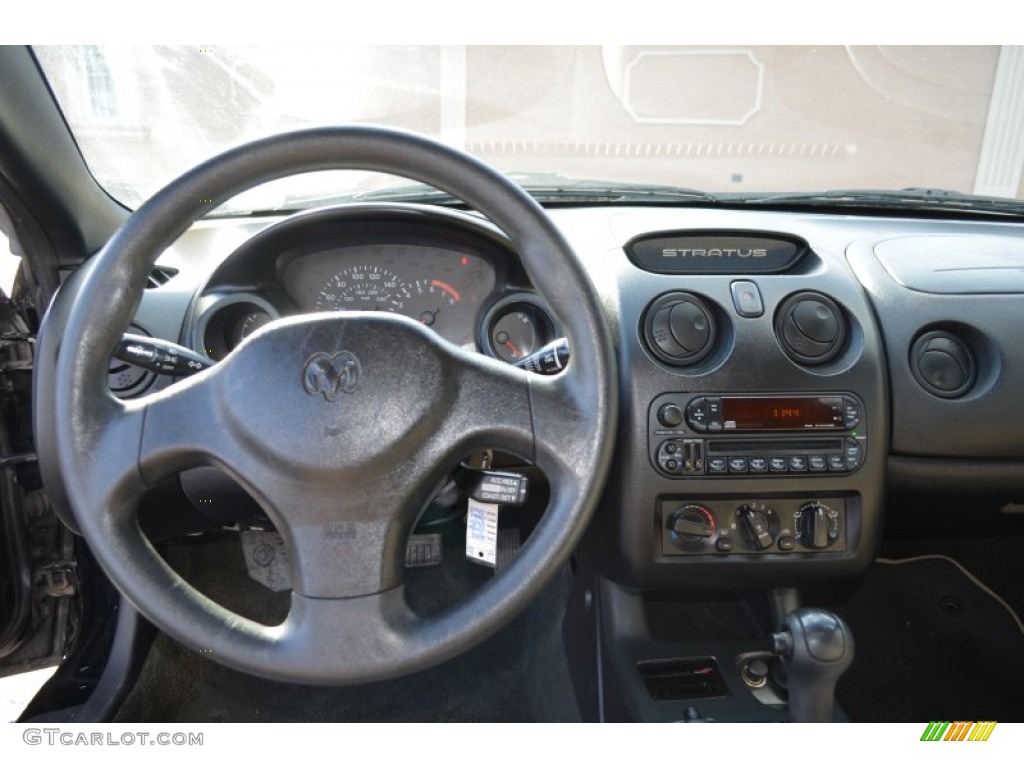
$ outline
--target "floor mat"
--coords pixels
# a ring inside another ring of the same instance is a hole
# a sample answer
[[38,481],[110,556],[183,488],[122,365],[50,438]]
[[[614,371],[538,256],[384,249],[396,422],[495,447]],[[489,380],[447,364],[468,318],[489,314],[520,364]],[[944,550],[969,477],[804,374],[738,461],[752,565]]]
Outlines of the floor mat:
[[856,644],[855,661],[838,685],[837,696],[852,721],[905,722],[926,722],[934,720],[978,720],[1024,721],[1024,635],[1011,613],[951,561],[941,558],[927,558],[896,565],[874,564],[862,589],[847,603],[833,608],[850,624]]
[[[480,646],[446,663],[418,674],[382,683],[345,687],[324,687],[282,684],[242,674],[202,658],[162,634],[156,640],[137,683],[115,718],[119,722],[390,722],[395,721],[466,722],[578,721],[579,717],[560,637],[569,577],[565,574],[555,579],[523,614]],[[187,559],[177,552],[180,568],[206,593],[261,621],[280,613],[279,605],[268,611],[270,593],[247,578],[238,546],[212,537],[208,542],[189,543]],[[410,604],[422,614],[429,614],[442,603],[474,589],[487,577],[487,569],[466,562],[461,551],[448,551],[446,565],[409,572],[407,582]],[[174,551],[164,551],[169,560],[176,560]]]

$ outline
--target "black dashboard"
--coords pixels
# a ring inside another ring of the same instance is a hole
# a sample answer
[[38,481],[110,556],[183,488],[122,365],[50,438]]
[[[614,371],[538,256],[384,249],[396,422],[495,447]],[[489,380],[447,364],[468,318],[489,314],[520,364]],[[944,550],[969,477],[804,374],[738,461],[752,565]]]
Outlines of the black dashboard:
[[[995,223],[720,209],[603,206],[554,208],[548,212],[584,262],[603,303],[619,360],[621,415],[613,467],[583,548],[606,576],[627,586],[650,589],[794,586],[862,574],[874,557],[885,523],[903,514],[894,497],[933,493],[935,515],[955,514],[958,495],[981,494],[993,505],[1015,504],[1024,485],[1024,426],[1018,396],[1024,389],[1024,354],[1017,327],[1024,308],[1024,287],[1016,285],[1024,258],[1024,237],[1017,226]],[[480,216],[446,209],[389,204],[335,207],[278,219],[207,220],[194,226],[158,262],[172,278],[145,293],[135,328],[222,357],[270,320],[288,315],[342,309],[398,312],[420,321],[456,345],[511,362],[560,335],[559,322],[541,301],[506,237]],[[124,396],[134,396],[168,383],[141,377]]]

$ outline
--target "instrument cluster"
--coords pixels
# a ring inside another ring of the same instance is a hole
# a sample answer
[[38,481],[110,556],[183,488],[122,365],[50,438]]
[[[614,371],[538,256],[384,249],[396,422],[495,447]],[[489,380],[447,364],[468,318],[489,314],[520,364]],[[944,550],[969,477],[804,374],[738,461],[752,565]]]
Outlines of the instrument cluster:
[[292,261],[283,273],[283,286],[301,312],[341,311],[386,311],[401,314],[433,329],[453,343],[468,348],[475,348],[480,310],[497,285],[494,267],[478,254],[432,245],[396,243],[342,246],[304,255]]
[[241,250],[228,260],[229,268],[204,288],[197,303],[191,339],[192,347],[220,360],[258,329],[277,318],[298,314],[341,311],[383,311],[404,315],[431,329],[455,345],[514,363],[560,336],[558,323],[536,293],[532,290],[512,252],[496,247],[493,240],[475,240],[455,231],[449,238],[436,229],[428,234],[401,227],[394,231],[356,232],[350,237],[325,239],[313,237],[258,250]]

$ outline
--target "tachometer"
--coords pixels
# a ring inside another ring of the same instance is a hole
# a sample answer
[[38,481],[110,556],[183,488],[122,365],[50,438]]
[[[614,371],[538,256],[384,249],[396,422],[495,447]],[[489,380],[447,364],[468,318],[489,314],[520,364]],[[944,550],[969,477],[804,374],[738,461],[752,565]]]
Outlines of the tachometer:
[[440,279],[425,278],[416,281],[411,287],[409,300],[403,313],[429,327],[435,326],[439,321],[444,319],[444,313],[446,308],[456,307],[462,299],[460,292],[450,284]]
[[404,312],[406,303],[410,296],[409,287],[391,271],[375,265],[359,265],[342,270],[329,279],[322,287],[316,296],[314,308],[321,311],[332,310],[351,310]]

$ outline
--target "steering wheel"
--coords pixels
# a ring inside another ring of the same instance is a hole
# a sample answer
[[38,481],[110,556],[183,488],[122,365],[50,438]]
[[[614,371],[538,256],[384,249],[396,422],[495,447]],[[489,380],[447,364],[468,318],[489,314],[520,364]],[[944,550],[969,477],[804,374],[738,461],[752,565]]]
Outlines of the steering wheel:
[[[597,296],[578,259],[539,205],[515,184],[471,156],[418,135],[374,127],[339,127],[299,131],[260,140],[219,155],[175,180],[137,210],[95,258],[73,296],[57,351],[52,394],[54,412],[57,465],[82,534],[114,585],[153,623],[180,642],[240,671],[284,681],[325,684],[369,682],[410,673],[453,657],[488,636],[523,609],[569,557],[592,515],[610,459],[617,418],[615,357]],[[564,325],[572,350],[571,362],[560,375],[545,378],[458,348],[410,319],[387,313],[326,313],[281,319],[260,329],[217,365],[141,400],[123,402],[107,386],[107,361],[138,307],[147,275],[160,254],[196,219],[247,187],[288,175],[331,168],[381,171],[418,180],[451,193],[490,219],[515,242],[530,278]],[[201,594],[162,560],[138,526],[136,508],[145,490],[186,468],[214,465],[242,484],[273,520],[290,554],[293,587],[289,615],[272,628],[239,616]],[[551,481],[550,506],[517,557],[469,598],[428,619],[413,614],[403,597],[402,577],[406,539],[418,515],[461,457],[481,448],[504,450],[536,464]]]

